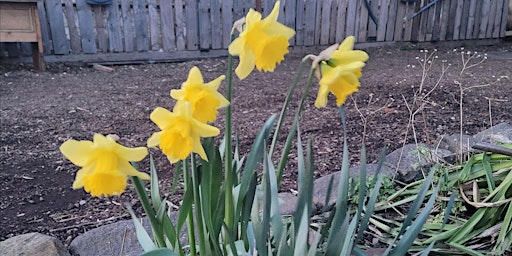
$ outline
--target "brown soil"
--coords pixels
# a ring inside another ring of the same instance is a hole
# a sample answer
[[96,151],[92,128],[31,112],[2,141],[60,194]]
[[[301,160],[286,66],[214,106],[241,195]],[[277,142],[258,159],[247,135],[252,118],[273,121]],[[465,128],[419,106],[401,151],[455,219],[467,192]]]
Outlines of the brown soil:
[[[39,232],[57,236],[67,244],[77,235],[100,225],[129,217],[120,204],[130,202],[141,212],[131,185],[123,195],[110,198],[92,198],[82,190],[71,190],[71,184],[78,168],[63,158],[58,148],[67,139],[91,139],[94,133],[119,135],[123,144],[129,146],[142,146],[157,127],[148,119],[151,112],[157,105],[171,109],[174,101],[169,97],[169,91],[180,86],[185,80],[189,69],[195,65],[199,67],[208,82],[226,71],[226,59],[210,59],[178,63],[114,66],[115,72],[104,72],[79,64],[50,64],[46,73],[33,73],[28,66],[0,66],[1,145],[0,164],[0,241],[26,232]],[[459,82],[465,88],[478,85],[489,85],[466,90],[463,97],[464,133],[473,134],[501,122],[512,122],[512,43],[507,42],[491,47],[468,47],[462,51],[477,52],[483,56],[471,62],[476,63],[488,52],[488,59],[459,76],[461,68],[461,49],[438,49],[435,62],[425,78],[424,90],[430,91],[440,76],[443,65],[452,64],[430,96],[426,98],[423,108],[415,118],[416,137],[418,141],[434,144],[441,135],[459,133]],[[381,149],[386,145],[391,151],[398,148],[405,142],[414,142],[412,131],[408,129],[409,113],[405,99],[410,106],[421,80],[422,70],[420,62],[426,55],[417,49],[375,48],[366,50],[371,55],[362,77],[360,91],[346,102],[352,166],[359,162],[358,152],[363,142],[362,135],[366,134],[364,143],[369,153],[369,162],[375,161]],[[242,82],[235,79],[233,102],[235,131],[239,134],[241,152],[246,153],[262,124],[273,113],[279,112],[300,60],[300,56],[291,54],[273,73],[264,74],[255,72]],[[340,170],[342,139],[338,112],[333,102],[325,109],[317,109],[313,106],[316,90],[315,85],[308,96],[301,120],[303,140],[311,136],[315,150],[316,177]],[[283,192],[295,188],[295,154],[292,154],[282,187]],[[168,180],[173,169],[155,149],[161,179]],[[363,120],[355,107],[355,102],[367,120],[365,133]],[[178,194],[168,197],[173,202],[180,200]],[[223,128],[222,115],[216,125]],[[141,166],[146,170],[147,160]],[[292,110],[298,104],[295,99]]]

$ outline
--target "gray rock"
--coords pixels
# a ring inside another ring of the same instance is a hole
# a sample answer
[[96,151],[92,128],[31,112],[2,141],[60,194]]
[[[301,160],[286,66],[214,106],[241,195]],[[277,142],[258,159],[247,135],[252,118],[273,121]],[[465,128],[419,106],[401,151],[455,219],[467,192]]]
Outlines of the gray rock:
[[497,142],[512,143],[512,125],[507,123],[501,123],[499,124],[494,126],[475,135],[474,138],[476,142],[482,142],[495,143]]
[[[332,191],[329,199],[328,206],[331,206],[335,204],[338,191],[339,182],[341,174],[341,171],[339,171],[319,178],[314,181],[313,196],[313,204],[318,208],[323,208],[325,205],[325,201],[327,196],[327,192],[330,180],[333,179]],[[383,165],[381,169],[380,174],[385,175],[392,177],[395,175],[395,171],[384,165]],[[367,164],[367,177],[375,174],[377,168],[377,164]],[[349,167],[350,177],[357,177],[360,171],[360,166]]]
[[[102,226],[91,230],[75,238],[70,244],[69,249],[72,255],[79,256],[113,255],[134,256],[142,255],[143,251],[136,237],[134,224],[132,220],[124,220],[118,222]],[[150,235],[151,233],[148,220],[143,218],[143,225]]]
[[407,144],[402,148],[398,149],[386,156],[385,165],[394,170],[397,170],[398,177],[402,182],[408,183],[422,177],[422,170],[428,173],[429,169],[425,167],[434,163],[441,161],[445,158],[450,156],[454,153],[445,149],[437,149],[431,148],[424,144],[420,143],[421,144]]
[[278,194],[280,207],[280,211],[282,215],[293,215],[297,206],[298,199],[297,196],[296,196],[291,193],[285,192],[283,192]]
[[462,148],[460,143],[461,137],[459,134],[452,134],[454,135],[443,136],[439,144],[439,148],[448,150],[452,152],[458,153],[465,153],[463,152],[473,151],[472,147],[476,142],[475,138],[473,136],[467,135],[462,135]]
[[29,233],[27,234],[19,235],[0,242],[0,255],[11,256],[30,256],[34,255],[49,256],[70,256],[69,252],[61,242],[55,238],[50,236],[38,233]]

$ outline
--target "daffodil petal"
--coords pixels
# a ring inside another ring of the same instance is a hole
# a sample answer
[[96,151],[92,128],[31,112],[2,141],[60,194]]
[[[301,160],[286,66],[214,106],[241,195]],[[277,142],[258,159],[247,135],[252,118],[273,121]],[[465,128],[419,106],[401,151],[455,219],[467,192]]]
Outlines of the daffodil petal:
[[266,21],[277,21],[279,13],[280,3],[280,1],[277,1],[274,5],[274,6],[270,14],[265,18],[263,19]]
[[196,120],[192,120],[193,122],[194,131],[198,136],[203,137],[211,137],[216,136],[220,134],[220,130],[217,128],[213,126],[203,123],[200,122]]
[[203,84],[204,82],[202,75],[199,69],[195,66],[190,69],[189,74],[187,80],[183,85],[184,86],[188,85]]
[[252,71],[255,67],[256,61],[254,54],[251,49],[247,49],[247,51],[242,51],[240,54],[240,62],[235,71],[236,74],[239,78],[241,80],[245,79]]
[[89,141],[84,141],[68,140],[60,146],[60,150],[64,156],[68,159],[75,165],[82,167],[86,165],[90,159],[94,151],[94,146],[93,142]]
[[156,132],[152,134],[152,135],[147,141],[147,146],[150,147],[157,147],[160,143],[160,139],[162,132],[160,131],[161,132]]
[[166,128],[171,123],[174,116],[173,113],[166,109],[161,107],[156,107],[150,115],[150,119],[162,130]]
[[203,147],[199,139],[195,140],[194,139],[193,146],[193,152],[197,153],[202,159],[208,161],[208,159]]
[[338,48],[339,51],[347,51],[352,50],[354,46],[355,38],[354,36],[349,36],[342,42]]
[[126,147],[119,144],[116,144],[116,150],[118,155],[124,159],[128,161],[140,161],[146,157],[148,153],[148,152],[147,148],[143,147],[131,148]]
[[83,179],[84,177],[88,175],[94,170],[94,166],[92,165],[88,165],[78,171],[75,176],[75,179],[72,186],[73,189],[79,189],[83,187],[84,186]]
[[232,41],[228,48],[228,51],[230,55],[237,56],[243,51],[244,47],[244,41],[242,38],[238,37]]
[[318,92],[317,97],[315,101],[315,107],[319,108],[324,107],[327,105],[329,91],[328,86],[322,83],[321,82]]
[[261,13],[258,12],[251,8],[248,12],[246,16],[246,29],[249,27],[253,26],[256,23],[260,21],[261,21]]
[[122,173],[128,176],[135,176],[145,180],[149,180],[150,178],[150,177],[147,173],[141,172],[136,169],[128,162],[124,161],[120,161],[119,164],[119,168]]

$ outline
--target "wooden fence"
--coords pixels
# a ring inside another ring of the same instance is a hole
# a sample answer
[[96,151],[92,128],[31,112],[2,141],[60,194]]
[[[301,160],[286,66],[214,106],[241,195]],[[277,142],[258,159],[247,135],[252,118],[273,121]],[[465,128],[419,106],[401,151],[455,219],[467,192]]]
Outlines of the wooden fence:
[[[233,22],[245,15],[250,8],[261,7],[264,15],[270,12],[275,1],[271,0],[234,0],[114,0],[109,6],[90,6],[83,0],[46,0],[38,2],[39,14],[45,55],[82,55],[102,53],[172,53],[186,51],[204,51],[227,48],[230,42],[230,33]],[[505,36],[509,0],[281,0],[280,21],[296,30],[296,36],[291,39],[291,45],[304,46],[328,45],[342,41],[347,35],[355,35],[357,43],[401,41],[405,42],[440,41],[501,38]],[[22,44],[8,44],[0,47],[0,56],[13,56],[29,52],[30,48]]]

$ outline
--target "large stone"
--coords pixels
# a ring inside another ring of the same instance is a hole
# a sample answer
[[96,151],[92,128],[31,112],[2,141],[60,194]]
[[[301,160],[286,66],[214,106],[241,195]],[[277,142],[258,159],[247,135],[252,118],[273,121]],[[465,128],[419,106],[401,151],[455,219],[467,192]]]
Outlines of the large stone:
[[31,256],[35,255],[54,256],[70,256],[69,252],[61,242],[55,238],[50,236],[38,233],[26,233],[28,234],[19,235],[8,239],[4,241],[0,242],[0,255],[13,256]]
[[467,135],[462,135],[462,147],[461,144],[461,136],[458,134],[454,134],[452,135],[444,136],[442,137],[438,148],[443,149],[449,150],[449,151],[457,153],[462,153],[474,150],[471,147],[477,142],[473,136]]
[[385,165],[394,170],[397,170],[398,178],[405,183],[409,183],[419,178],[422,178],[424,174],[428,173],[430,168],[427,168],[434,163],[442,161],[446,158],[453,155],[451,151],[444,149],[437,149],[431,148],[424,144],[420,143],[421,144],[408,144],[401,148],[394,151],[386,156]]
[[512,143],[512,125],[507,123],[501,123],[499,124],[494,126],[475,135],[474,138],[476,142],[483,142],[494,143],[499,142],[508,143]]
[[[70,244],[69,249],[72,255],[77,256],[115,255],[130,256],[138,256],[142,254],[143,250],[136,236],[134,224],[132,220],[125,220],[102,226],[91,230],[75,238]],[[152,234],[149,222],[147,218],[143,218],[142,223],[149,235],[152,236]],[[184,227],[180,235],[181,244],[187,243],[186,227]],[[173,223],[176,223],[178,216],[178,212],[170,212],[170,218]]]
[[[313,198],[313,204],[319,209],[324,207],[327,194],[328,187],[331,179],[333,179],[333,184],[331,194],[328,202],[328,206],[334,205],[336,201],[336,196],[338,192],[338,188],[341,174],[341,171],[339,171],[319,178],[314,181]],[[394,177],[395,171],[384,165],[383,165],[380,172],[381,175],[385,175],[389,177]],[[367,177],[374,175],[377,169],[378,164],[367,164]],[[360,172],[360,166],[349,167],[350,177],[358,177]]]
[[[102,226],[91,230],[75,238],[70,244],[69,249],[72,255],[79,256],[113,255],[134,256],[142,255],[143,251],[136,237],[134,224],[132,220],[124,220],[118,222]],[[143,218],[143,225],[150,235],[151,233],[148,220]]]

